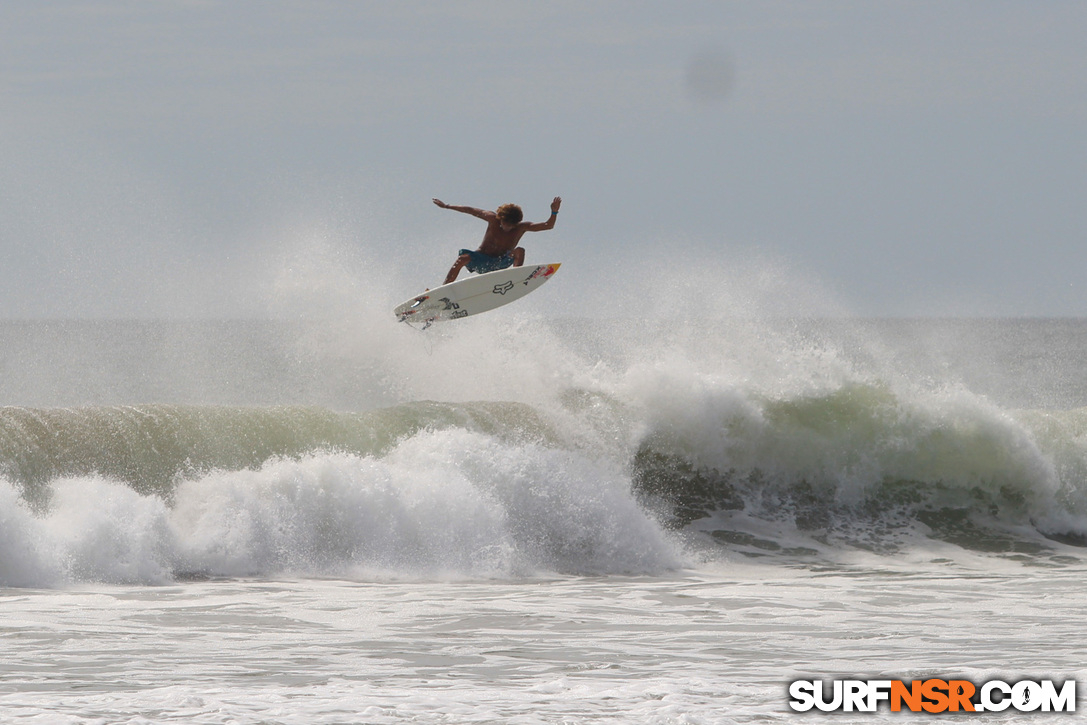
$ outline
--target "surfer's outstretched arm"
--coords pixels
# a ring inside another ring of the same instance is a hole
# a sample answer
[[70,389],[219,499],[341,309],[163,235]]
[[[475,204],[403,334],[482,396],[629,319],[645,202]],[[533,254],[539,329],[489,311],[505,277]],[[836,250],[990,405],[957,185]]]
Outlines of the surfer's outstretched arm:
[[493,215],[493,212],[488,212],[484,210],[468,206],[449,205],[436,198],[432,199],[432,200],[438,207],[472,215],[482,219],[488,219],[487,215],[489,214]]
[[529,223],[524,227],[526,231],[542,231],[554,228],[561,203],[561,197],[555,197],[551,205],[551,214],[547,222],[540,223]]

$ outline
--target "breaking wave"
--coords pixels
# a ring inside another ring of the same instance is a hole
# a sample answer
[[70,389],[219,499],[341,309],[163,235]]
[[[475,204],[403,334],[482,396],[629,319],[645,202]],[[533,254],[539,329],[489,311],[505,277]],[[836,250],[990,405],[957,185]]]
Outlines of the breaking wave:
[[[298,369],[260,368],[267,390],[289,390],[300,379],[311,393],[322,380],[351,380],[355,396],[410,400],[345,412],[318,406],[167,404],[0,407],[0,586],[39,586],[79,581],[162,582],[178,577],[299,576],[426,576],[512,577],[560,574],[649,574],[732,557],[757,557],[804,566],[859,553],[954,556],[956,551],[1054,566],[1087,546],[1087,408],[1050,401],[1087,403],[1087,393],[1067,360],[1041,369],[1035,362],[1045,350],[1022,342],[1071,340],[1070,361],[1087,335],[1079,322],[882,324],[882,341],[867,323],[828,330],[827,322],[736,320],[711,326],[579,321],[552,326],[482,319],[425,338],[394,324],[345,338],[368,340],[356,349],[337,341],[335,360],[350,359],[349,377],[314,353]],[[236,324],[222,329],[228,341],[254,349],[243,361],[275,360],[282,335],[256,335]],[[968,333],[979,337],[961,360],[922,360],[924,345],[949,355]],[[171,368],[165,358],[143,362],[168,382]],[[236,374],[225,357],[214,365],[219,384]],[[206,371],[184,370],[181,398]],[[99,369],[131,370],[131,349],[123,348],[124,365],[100,365]],[[995,363],[976,353],[1004,345]],[[111,334],[95,327],[108,351]],[[1018,385],[996,375],[1011,370]]]

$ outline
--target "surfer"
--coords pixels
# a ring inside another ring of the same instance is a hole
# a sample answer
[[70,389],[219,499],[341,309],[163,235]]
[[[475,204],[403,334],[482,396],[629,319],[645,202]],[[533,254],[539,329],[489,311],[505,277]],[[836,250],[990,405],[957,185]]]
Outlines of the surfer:
[[551,204],[551,213],[548,221],[540,223],[524,222],[522,208],[514,204],[503,204],[495,212],[466,206],[449,205],[435,198],[433,202],[439,207],[472,215],[486,221],[488,226],[478,250],[461,249],[457,259],[446,277],[444,284],[454,282],[463,266],[473,273],[484,273],[524,264],[525,249],[517,245],[525,232],[550,230],[554,227],[561,203],[561,197],[555,197]]

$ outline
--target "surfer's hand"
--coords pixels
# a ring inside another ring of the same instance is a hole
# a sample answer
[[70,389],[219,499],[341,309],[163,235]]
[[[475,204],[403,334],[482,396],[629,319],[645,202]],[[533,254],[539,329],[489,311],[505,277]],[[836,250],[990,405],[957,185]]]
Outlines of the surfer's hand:
[[441,208],[445,209],[449,208],[449,205],[440,200],[434,197],[432,200],[434,204]]
[[558,212],[561,204],[561,197],[556,196],[551,204],[551,212]]

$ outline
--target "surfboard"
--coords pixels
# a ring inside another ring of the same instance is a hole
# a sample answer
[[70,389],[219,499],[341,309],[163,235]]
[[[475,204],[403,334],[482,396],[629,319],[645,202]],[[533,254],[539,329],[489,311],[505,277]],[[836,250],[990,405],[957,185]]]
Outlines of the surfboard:
[[425,328],[434,322],[453,320],[485,312],[510,303],[530,293],[551,278],[560,267],[560,263],[531,266],[525,265],[472,276],[430,290],[401,304],[393,310],[399,322],[423,323]]

